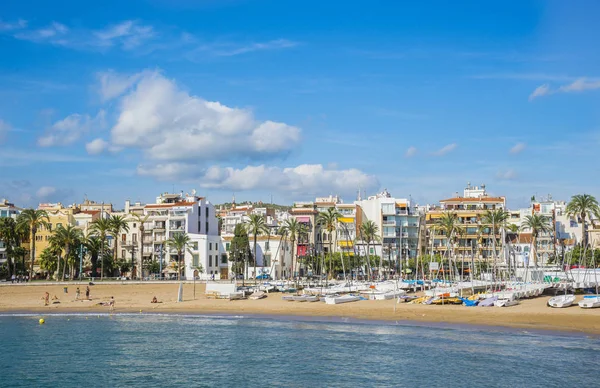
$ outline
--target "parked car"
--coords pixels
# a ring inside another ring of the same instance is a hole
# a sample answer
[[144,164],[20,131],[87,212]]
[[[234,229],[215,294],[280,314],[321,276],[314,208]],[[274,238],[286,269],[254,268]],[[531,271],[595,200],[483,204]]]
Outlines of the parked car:
[[271,278],[272,277],[268,274],[261,274],[256,277],[257,280],[270,280]]

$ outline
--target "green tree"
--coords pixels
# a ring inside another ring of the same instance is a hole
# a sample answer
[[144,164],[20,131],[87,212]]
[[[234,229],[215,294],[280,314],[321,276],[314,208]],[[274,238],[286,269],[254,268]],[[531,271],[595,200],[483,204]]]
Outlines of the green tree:
[[587,217],[591,218],[595,216],[600,219],[600,209],[598,202],[594,196],[586,194],[572,196],[571,201],[567,204],[566,209],[567,215],[579,217],[580,219],[582,231],[582,245],[586,247],[588,240],[585,222]]
[[249,240],[247,231],[243,224],[236,224],[234,231],[234,236],[231,242],[229,252],[229,259],[232,263],[232,271],[236,274],[245,274],[245,266],[246,262],[252,255],[249,244]]
[[[139,264],[140,272],[137,277],[140,278],[144,275],[141,272],[142,265],[143,251],[143,239],[145,228],[145,223],[149,220],[150,214],[143,215],[131,213],[131,215],[136,221],[139,225],[140,236],[139,237],[139,244],[138,251],[140,256],[140,260]],[[134,271],[137,274],[135,265],[132,258],[132,278],[133,280],[133,275]]]
[[124,216],[112,215],[109,219],[110,229],[110,233],[113,237],[114,242],[113,247],[113,257],[115,260],[118,256],[117,248],[118,250],[118,238],[122,231],[127,232],[129,231],[129,226]]
[[[65,260],[64,264],[64,268],[62,272],[62,280],[64,281],[66,269],[70,258],[71,258],[71,249],[79,244],[83,238],[81,230],[71,225],[64,227],[61,224],[54,232],[51,238],[51,244],[60,247],[64,250],[64,256]],[[56,276],[56,280],[59,281],[60,263],[61,258],[59,254],[58,259]],[[73,273],[71,273],[72,277]]]
[[178,259],[178,272],[179,280],[182,280],[183,256],[184,251],[187,249],[190,244],[191,240],[189,236],[185,233],[178,233],[174,234],[171,238],[166,241],[167,246],[177,251]]
[[35,238],[39,227],[48,227],[49,219],[47,212],[45,210],[25,209],[17,216],[17,229],[25,234],[28,233],[30,242],[30,259],[31,261],[30,276],[33,276],[34,272],[35,250]]
[[262,234],[269,234],[269,230],[266,224],[263,216],[256,214],[251,214],[248,219],[245,223],[245,227],[248,234],[252,234],[253,238],[254,247],[253,248],[254,253],[253,256],[255,258],[254,263],[254,277],[258,276],[256,265],[257,267],[257,237]]
[[90,257],[92,272],[92,276],[95,276],[97,272],[97,267],[99,256],[102,252],[106,250],[105,243],[97,235],[89,234],[83,241],[83,245],[85,246],[87,253]]
[[[328,232],[329,255],[331,258],[333,254],[332,243],[332,235],[337,229],[338,219],[342,216],[339,212],[335,207],[331,207],[324,211],[319,213],[316,220],[317,224],[321,226],[324,230]],[[334,260],[332,258],[329,262],[329,277],[333,277],[333,269],[332,265]],[[343,265],[343,259],[342,261],[342,267]]]
[[40,268],[44,269],[50,273],[56,273],[58,266],[57,267],[58,262],[57,259],[63,248],[58,248],[54,245],[50,245],[44,249],[40,255]]
[[[90,232],[98,236],[101,242],[101,246],[105,246],[106,239],[108,234],[110,234],[112,227],[109,218],[100,218],[93,221],[90,226]],[[104,248],[98,252],[101,254],[101,281],[105,273],[105,266],[106,262],[105,258],[107,252]],[[116,245],[116,238],[115,243]]]
[[295,244],[302,233],[307,233],[307,228],[305,224],[298,222],[295,218],[291,218],[284,221],[283,225],[280,229],[280,234],[285,236],[290,239],[292,252],[291,253],[291,263],[292,261],[291,274],[292,278],[295,278],[295,255],[297,248]]
[[0,218],[0,242],[4,242],[6,249],[8,278],[14,273],[13,267],[13,263],[14,249],[20,245],[20,234],[18,233],[16,221],[12,218]]
[[538,267],[537,250],[537,240],[540,233],[550,233],[553,229],[550,219],[544,215],[533,214],[525,217],[521,224],[521,230],[531,230],[532,237],[531,248],[531,253],[534,260],[534,264],[536,268]]
[[360,230],[361,238],[367,245],[367,251],[366,256],[367,260],[367,265],[370,279],[373,278],[371,270],[372,265],[370,257],[371,255],[370,249],[371,245],[379,241],[380,241],[379,234],[379,229],[377,225],[373,221],[369,220],[361,225]]

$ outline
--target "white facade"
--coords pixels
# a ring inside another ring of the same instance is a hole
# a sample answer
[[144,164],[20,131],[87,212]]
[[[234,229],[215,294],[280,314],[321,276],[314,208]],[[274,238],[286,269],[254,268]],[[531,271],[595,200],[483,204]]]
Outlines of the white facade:
[[[11,218],[16,219],[19,213],[19,209],[14,206],[14,204],[10,203],[4,198],[0,203],[0,218]],[[0,265],[7,261],[7,257],[6,252],[7,248],[4,242],[0,240]]]
[[[217,280],[222,278],[227,279],[229,271],[229,265],[226,254],[220,236],[216,235],[211,235],[190,233],[189,236],[191,240],[190,247],[185,253],[185,265],[184,278],[191,281],[195,275],[197,279],[209,280],[213,278]],[[177,260],[177,252],[171,249],[169,251],[170,259],[174,261]]]

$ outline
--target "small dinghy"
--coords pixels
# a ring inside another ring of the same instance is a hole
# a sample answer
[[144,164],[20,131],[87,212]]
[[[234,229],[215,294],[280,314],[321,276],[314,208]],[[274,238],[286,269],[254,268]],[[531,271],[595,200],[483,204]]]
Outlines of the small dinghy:
[[551,298],[548,302],[548,306],[555,308],[563,308],[571,306],[574,303],[575,299],[575,295],[571,294],[568,294],[564,295],[559,295]]
[[255,291],[248,297],[251,299],[256,300],[261,299],[266,297],[267,295],[265,292],[261,291]]
[[478,305],[478,307],[489,307],[494,306],[494,304],[498,299],[498,297],[497,296],[493,296],[491,297],[490,297],[480,301]]
[[519,304],[519,302],[517,299],[511,298],[500,298],[494,302],[494,306],[499,307],[507,307],[514,306]]
[[596,308],[600,307],[600,295],[589,295],[583,297],[585,298],[578,302],[579,307],[587,309],[590,308]]
[[329,296],[325,297],[325,303],[328,304],[339,304],[358,301],[360,298],[359,296],[351,295],[343,295],[339,296]]

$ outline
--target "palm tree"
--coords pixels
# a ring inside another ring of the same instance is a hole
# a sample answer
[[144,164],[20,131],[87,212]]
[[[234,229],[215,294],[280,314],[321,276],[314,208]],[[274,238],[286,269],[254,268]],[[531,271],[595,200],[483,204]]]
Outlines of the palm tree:
[[496,210],[488,210],[483,214],[482,219],[483,224],[491,225],[492,233],[492,239],[494,256],[494,260],[496,260],[496,253],[497,255],[496,246],[496,230],[501,231],[506,226],[506,222],[509,216],[509,213],[502,209],[498,209]]
[[[329,250],[330,260],[329,277],[333,276],[332,275],[333,252],[332,245],[332,233],[337,230],[337,225],[338,219],[342,216],[336,208],[330,207],[325,211],[318,214],[316,222],[323,228],[328,232],[329,240]],[[342,262],[343,265],[343,259]]]
[[171,238],[166,241],[166,244],[177,251],[178,259],[178,275],[180,280],[182,280],[182,272],[181,274],[182,267],[181,263],[182,259],[182,254],[187,248],[191,241],[190,237],[185,233],[175,233]]
[[298,222],[295,218],[285,220],[283,225],[280,229],[280,234],[287,236],[291,242],[291,246],[292,250],[291,255],[292,266],[291,271],[291,276],[294,277],[295,273],[295,268],[294,257],[296,248],[295,243],[298,239],[301,234],[307,233],[307,229],[306,225]]
[[269,231],[263,216],[256,214],[251,214],[249,218],[245,223],[245,227],[248,234],[253,234],[254,250],[254,275],[256,280],[257,274],[257,239],[258,235],[263,234],[269,234]]
[[113,260],[116,261],[117,257],[118,241],[118,237],[122,231],[129,232],[129,226],[124,216],[112,215],[109,219],[110,228],[110,232],[114,238],[113,255]]
[[543,215],[533,214],[525,217],[521,224],[521,230],[527,229],[531,230],[532,237],[531,244],[531,254],[533,255],[535,268],[537,268],[537,239],[540,233],[547,233],[552,231],[553,229],[549,218]]
[[[143,239],[145,228],[144,224],[149,220],[150,214],[143,215],[132,213],[131,215],[139,224],[139,228],[138,228],[140,232],[139,245],[138,251],[140,256],[140,271],[138,277],[142,276],[141,275],[142,268],[143,248]],[[132,280],[135,267],[132,259]]]
[[[54,245],[59,246],[64,249],[65,255],[64,254],[65,261],[63,270],[62,275],[62,281],[64,281],[67,264],[71,250],[71,248],[81,241],[83,236],[81,230],[71,225],[64,227],[61,225],[55,230],[51,241]],[[59,254],[57,267],[56,280],[58,281],[60,270],[60,256]]]
[[447,241],[447,245],[448,261],[451,267],[451,246],[454,245],[453,242],[457,234],[462,234],[462,228],[459,222],[458,214],[454,212],[447,211],[442,214],[440,218],[436,221],[436,225],[437,229],[443,231],[446,236]]
[[572,196],[571,200],[566,207],[566,214],[570,216],[577,216],[581,219],[582,233],[582,246],[586,246],[588,241],[585,224],[586,217],[592,218],[593,215],[600,219],[600,208],[598,202],[594,196],[586,194]]
[[20,238],[19,234],[17,230],[17,225],[16,221],[12,218],[3,217],[5,218],[0,218],[0,242],[4,243],[6,247],[7,260],[8,264],[8,276],[10,277],[12,273],[16,272],[11,269],[12,265],[13,247],[18,247],[20,242]]
[[[90,227],[90,231],[95,234],[99,237],[101,242],[101,246],[104,247],[107,235],[111,232],[112,227],[109,218],[99,218],[92,222]],[[101,251],[102,255],[101,256],[101,280],[103,279],[104,271],[104,255],[105,251],[103,248]]]
[[369,271],[369,275],[372,279],[371,271],[370,252],[370,245],[375,242],[379,240],[378,227],[373,221],[369,220],[361,225],[360,230],[362,237],[363,241],[366,241],[367,245],[367,250],[366,254],[367,260],[367,264]]
[[49,216],[45,210],[26,209],[21,212],[17,218],[17,229],[24,233],[28,233],[30,241],[30,251],[31,265],[30,276],[33,276],[34,271],[35,249],[35,239],[37,231],[39,227],[48,227],[49,223]]
[[101,238],[93,234],[88,234],[84,240],[83,239],[83,244],[86,248],[87,252],[90,256],[90,258],[92,265],[92,273],[94,274],[96,273],[97,263],[100,253],[104,251],[104,243]]

